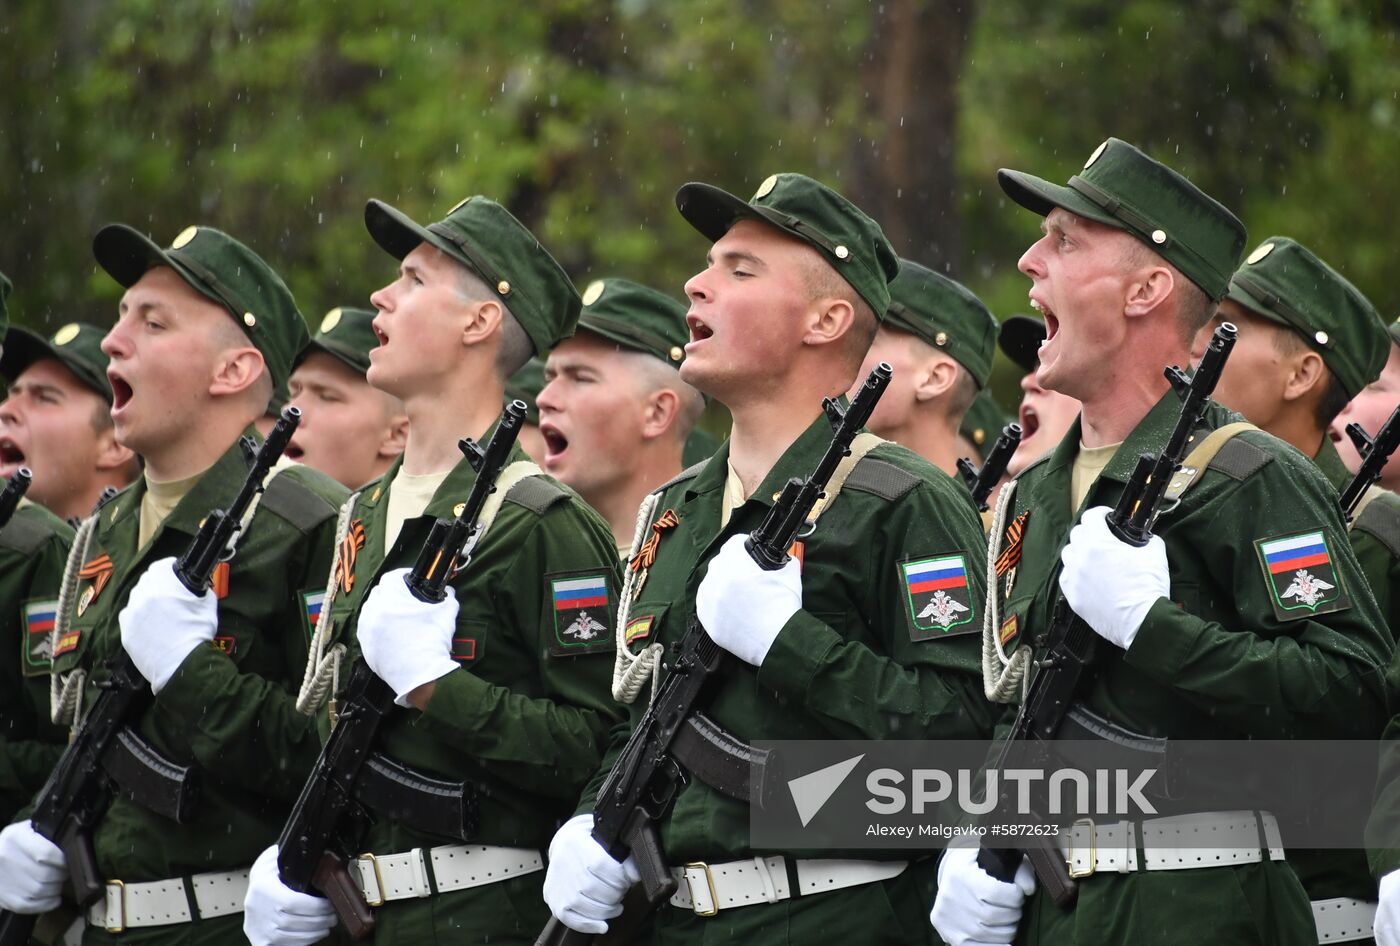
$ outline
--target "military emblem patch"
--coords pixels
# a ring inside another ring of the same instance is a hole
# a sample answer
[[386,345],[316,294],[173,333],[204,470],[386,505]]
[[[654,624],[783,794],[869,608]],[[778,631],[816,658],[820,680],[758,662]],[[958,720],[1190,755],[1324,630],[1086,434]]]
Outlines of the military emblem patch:
[[326,593],[322,592],[303,592],[301,596],[303,608],[307,623],[308,635],[314,633],[319,621],[322,611]]
[[1011,615],[1003,621],[998,633],[998,641],[1004,652],[1007,645],[1017,637],[1019,630],[1019,623],[1016,615]]
[[644,640],[650,636],[655,615],[647,615],[633,618],[627,624],[624,637],[626,645],[630,645],[636,641]]
[[553,615],[555,636],[549,652],[555,655],[571,655],[605,650],[612,646],[612,617],[606,572],[578,572],[546,576],[548,598]]
[[216,636],[211,643],[214,648],[226,656],[230,657],[234,656],[236,649],[236,638],[232,636]]
[[467,663],[475,660],[477,655],[477,642],[476,638],[460,637],[454,637],[452,643],[451,658],[460,663]]
[[915,641],[929,640],[979,630],[972,624],[975,612],[968,584],[965,560],[962,555],[944,555],[900,563],[901,576],[906,593],[911,639]]
[[1270,592],[1271,601],[1278,621],[1288,621],[1344,610],[1350,606],[1350,602],[1332,563],[1327,539],[1323,530],[1255,542]]
[[57,657],[77,649],[80,637],[80,631],[76,630],[64,631],[52,656]]
[[44,600],[27,603],[23,608],[24,625],[26,630],[23,641],[23,649],[21,665],[24,676],[37,676],[46,673],[50,667],[52,655],[51,633],[54,627],[57,610],[57,600]]

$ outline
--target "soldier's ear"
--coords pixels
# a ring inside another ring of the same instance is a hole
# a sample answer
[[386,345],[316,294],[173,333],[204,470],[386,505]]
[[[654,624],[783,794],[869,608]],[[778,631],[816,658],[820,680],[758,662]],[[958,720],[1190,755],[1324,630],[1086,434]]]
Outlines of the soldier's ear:
[[1283,397],[1285,401],[1292,401],[1308,396],[1311,391],[1320,394],[1326,387],[1327,375],[1325,364],[1318,353],[1310,349],[1305,349],[1291,359],[1292,363],[1284,386]]
[[927,402],[939,397],[951,390],[957,380],[958,372],[957,364],[952,359],[936,354],[928,359],[916,369],[917,373],[914,386],[915,399],[919,402]]
[[259,380],[267,369],[262,353],[252,346],[226,349],[218,355],[209,387],[209,394],[216,396],[222,396],[239,394],[247,390]]
[[405,413],[391,415],[383,437],[377,449],[377,457],[392,460],[404,453],[409,426],[409,419]]
[[131,449],[117,442],[115,436],[115,427],[107,426],[96,433],[97,444],[95,466],[97,471],[105,474],[115,470],[128,470],[135,459],[135,454]]
[[837,297],[827,297],[814,300],[808,311],[808,319],[802,341],[804,345],[818,346],[834,343],[846,336],[854,326],[855,316],[854,308],[850,301]]
[[641,432],[643,439],[650,440],[662,436],[673,428],[680,409],[680,399],[677,393],[671,389],[663,388],[651,392],[646,398],[643,408]]
[[1159,311],[1165,302],[1173,296],[1173,291],[1176,287],[1177,274],[1169,267],[1164,265],[1156,265],[1140,268],[1129,276],[1125,289],[1124,314],[1130,318],[1147,316]]
[[489,299],[472,303],[467,306],[467,317],[462,329],[462,343],[468,347],[474,347],[481,344],[494,334],[499,332],[503,317],[503,309],[499,302],[493,299]]

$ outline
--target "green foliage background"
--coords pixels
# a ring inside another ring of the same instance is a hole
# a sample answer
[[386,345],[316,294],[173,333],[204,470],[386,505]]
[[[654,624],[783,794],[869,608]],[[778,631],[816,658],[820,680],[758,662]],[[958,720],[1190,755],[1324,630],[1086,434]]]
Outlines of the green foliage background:
[[[677,294],[707,248],[672,209],[678,184],[704,178],[745,194],[775,169],[801,170],[844,187],[860,154],[902,131],[876,117],[862,70],[881,54],[869,41],[880,7],[857,0],[546,0],[540,2],[217,0],[11,0],[0,16],[0,236],[0,266],[17,284],[11,308],[19,323],[48,328],[75,319],[109,323],[119,291],[90,261],[90,237],[105,221],[124,220],[166,242],[190,222],[212,223],[243,238],[283,272],[310,321],[335,304],[360,303],[391,274],[391,262],[366,238],[360,213],[367,197],[381,197],[429,220],[471,192],[500,198],[534,229],[581,284],[599,274],[623,274]],[[1123,0],[1119,2],[1004,0],[977,5],[968,36],[923,37],[932,56],[941,48],[962,50],[956,126],[949,128],[959,183],[946,199],[961,233],[962,259],[937,261],[1004,315],[1024,308],[1026,283],[1014,262],[1035,234],[1036,220],[1001,198],[995,168],[1020,166],[1062,180],[1110,133],[1129,139],[1182,170],[1243,216],[1254,242],[1280,231],[1308,243],[1367,292],[1388,317],[1400,313],[1392,230],[1400,195],[1400,7],[1381,0]],[[1004,403],[1015,402],[1012,369],[1002,362],[994,381]],[[917,7],[973,0],[885,0]]]

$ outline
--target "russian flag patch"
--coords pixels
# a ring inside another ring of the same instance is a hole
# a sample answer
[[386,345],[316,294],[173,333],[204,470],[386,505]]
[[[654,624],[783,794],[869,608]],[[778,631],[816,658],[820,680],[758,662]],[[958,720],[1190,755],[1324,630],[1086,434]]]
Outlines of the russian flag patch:
[[607,572],[601,570],[547,575],[546,584],[548,605],[553,615],[554,638],[549,651],[556,656],[570,655],[610,649],[613,642],[611,630],[613,619]]
[[23,607],[24,626],[26,631],[23,640],[22,667],[24,676],[36,676],[48,672],[51,663],[52,655],[51,633],[54,627],[57,611],[57,599],[28,602]]
[[[911,639],[919,641],[970,632],[978,628],[971,626],[975,614],[964,556],[959,554],[944,554],[900,563],[899,568],[908,608]],[[959,632],[952,629],[969,625]]]
[[1276,616],[1282,622],[1346,609],[1350,603],[1330,556],[1330,546],[1324,531],[1319,530],[1260,541],[1255,543]]

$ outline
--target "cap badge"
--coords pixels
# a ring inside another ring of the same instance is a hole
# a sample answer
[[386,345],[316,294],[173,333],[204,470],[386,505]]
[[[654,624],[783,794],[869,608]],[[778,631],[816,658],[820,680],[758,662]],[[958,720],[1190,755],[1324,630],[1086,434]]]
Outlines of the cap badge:
[[775,187],[778,181],[778,175],[774,174],[766,178],[760,185],[756,191],[753,199],[757,200],[766,197]]
[[320,324],[319,331],[322,333],[328,333],[334,330],[340,322],[342,317],[342,307],[336,307],[331,310],[325,315]]
[[1088,169],[1099,158],[1106,148],[1109,142],[1106,140],[1098,146],[1085,163],[1083,168]]
[[53,345],[62,346],[68,344],[78,336],[80,330],[78,325],[74,323],[69,323],[58,330],[53,336],[52,341]]
[[450,216],[470,201],[473,197],[469,196],[462,199],[449,210],[447,216]]
[[1251,252],[1247,258],[1246,262],[1251,265],[1259,262],[1268,256],[1275,249],[1275,243],[1269,242],[1261,245]]
[[603,294],[605,288],[605,284],[603,280],[595,280],[586,287],[582,297],[582,304],[585,306],[590,306],[597,302]]
[[177,235],[171,245],[171,249],[179,250],[183,248],[191,242],[196,235],[198,230],[198,226],[188,226]]

